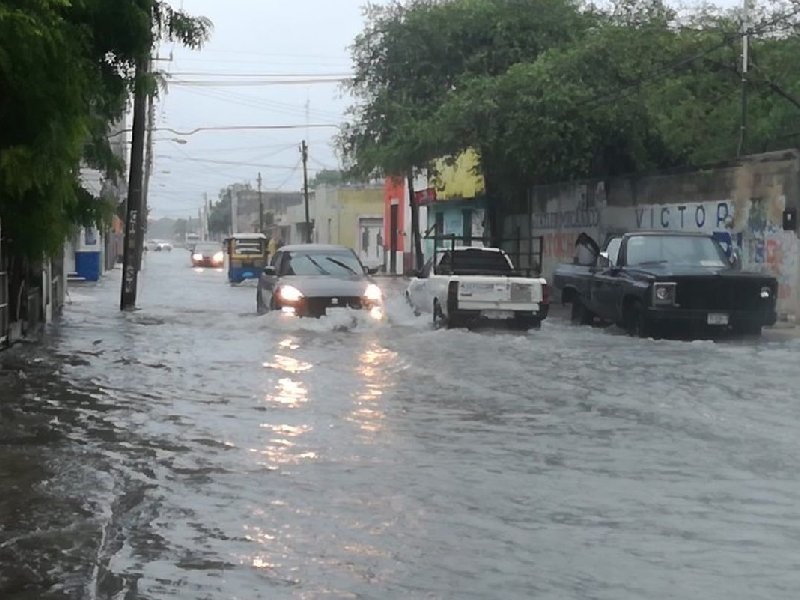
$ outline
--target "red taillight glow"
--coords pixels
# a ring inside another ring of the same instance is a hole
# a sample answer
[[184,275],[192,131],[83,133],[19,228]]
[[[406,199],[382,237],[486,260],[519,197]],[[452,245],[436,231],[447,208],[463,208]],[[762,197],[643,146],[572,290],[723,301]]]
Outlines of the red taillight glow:
[[550,288],[548,284],[544,283],[543,285],[542,283],[542,303],[545,304],[549,304],[550,302]]

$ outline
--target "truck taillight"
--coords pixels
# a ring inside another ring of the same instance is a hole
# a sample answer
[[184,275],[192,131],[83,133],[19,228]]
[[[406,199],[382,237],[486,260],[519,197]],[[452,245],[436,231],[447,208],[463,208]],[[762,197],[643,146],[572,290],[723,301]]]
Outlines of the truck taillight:
[[550,302],[550,287],[547,283],[543,283],[545,284],[542,284],[542,303],[545,304],[549,304]]

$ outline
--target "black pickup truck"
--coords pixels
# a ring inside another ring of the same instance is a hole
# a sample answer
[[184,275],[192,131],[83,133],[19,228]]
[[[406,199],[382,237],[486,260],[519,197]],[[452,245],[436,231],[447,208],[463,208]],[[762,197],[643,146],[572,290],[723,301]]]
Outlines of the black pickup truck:
[[561,292],[562,302],[570,304],[572,321],[579,324],[591,324],[596,321],[615,323],[633,335],[647,337],[681,330],[692,335],[728,332],[747,334],[760,334],[762,327],[776,323],[777,280],[771,276],[741,271],[737,254],[729,259],[717,241],[711,235],[660,231],[630,233],[609,237],[602,249],[585,233],[578,237],[574,263],[560,265],[554,273],[553,284]]

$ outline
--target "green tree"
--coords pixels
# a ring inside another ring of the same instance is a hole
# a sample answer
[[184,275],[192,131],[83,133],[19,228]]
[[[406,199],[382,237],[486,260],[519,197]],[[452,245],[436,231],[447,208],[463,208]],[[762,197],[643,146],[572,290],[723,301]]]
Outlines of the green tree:
[[231,231],[231,205],[230,196],[227,189],[220,191],[218,202],[212,204],[208,218],[208,224],[209,232],[213,234],[228,235]]
[[195,19],[156,0],[71,0],[0,0],[0,215],[4,239],[14,253],[34,257],[58,252],[74,226],[100,223],[114,211],[80,188],[80,167],[83,163],[100,169],[112,177],[124,166],[113,156],[107,138],[108,123],[122,117],[133,82],[134,60],[149,51],[153,39],[171,39],[197,48],[207,36],[211,24],[205,19]]
[[489,195],[497,207],[515,211],[524,206],[529,187],[534,184],[681,166],[693,166],[730,158],[740,151],[774,149],[800,138],[800,128],[796,126],[800,101],[800,78],[795,67],[798,55],[797,10],[778,7],[760,12],[751,28],[753,68],[748,78],[748,136],[740,149],[740,15],[707,7],[694,13],[676,13],[659,0],[620,0],[602,9],[553,0],[417,0],[370,11],[367,26],[353,48],[356,76],[351,89],[358,99],[339,143],[357,170],[401,173],[413,166],[426,167],[434,157],[453,156],[470,147],[478,151]]

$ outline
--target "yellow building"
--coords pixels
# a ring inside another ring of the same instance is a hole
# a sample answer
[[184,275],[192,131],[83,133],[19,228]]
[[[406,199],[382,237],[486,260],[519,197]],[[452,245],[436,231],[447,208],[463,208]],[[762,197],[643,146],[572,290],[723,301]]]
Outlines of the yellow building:
[[468,200],[477,198],[483,195],[485,191],[485,181],[478,169],[479,165],[479,155],[471,148],[454,159],[439,159],[435,161],[434,172],[430,181],[431,185],[436,191],[436,202],[452,200]]
[[[313,241],[317,243],[339,244],[353,249],[365,264],[372,267],[382,265],[384,261],[383,250],[384,191],[383,183],[371,185],[318,186],[314,191],[313,199],[309,205],[309,213],[314,225]],[[303,207],[292,207],[288,213],[292,221],[299,223],[304,220]]]

